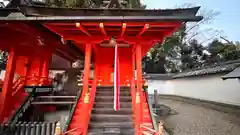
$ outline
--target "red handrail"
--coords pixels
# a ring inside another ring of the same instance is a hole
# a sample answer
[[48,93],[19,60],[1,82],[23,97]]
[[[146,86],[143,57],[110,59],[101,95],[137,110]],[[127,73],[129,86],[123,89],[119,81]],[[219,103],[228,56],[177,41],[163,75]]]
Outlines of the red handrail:
[[[74,128],[65,132],[60,134],[61,135],[67,135],[67,134],[75,131],[79,129],[82,129],[84,127],[80,126],[75,128]],[[83,132],[84,131],[79,132],[82,134]]]
[[[144,116],[140,114],[140,112],[144,106],[143,105],[145,104],[141,104],[136,100],[139,100],[135,98],[140,98],[140,100],[140,102],[141,102],[145,101],[143,100],[144,96],[141,97],[140,96],[140,94],[142,95],[144,94],[143,91],[137,91],[136,93],[136,85],[137,81],[133,78],[132,77],[131,84],[131,88],[132,102],[134,117],[135,121],[135,125],[136,135],[140,135],[145,134],[143,135],[147,134],[146,135],[153,133],[155,135],[163,135],[163,126],[162,128],[163,122],[160,122],[159,125],[159,131],[157,131],[144,125],[141,120]],[[135,94],[138,93],[139,95]],[[138,95],[139,97],[137,97]]]
[[16,89],[19,85],[21,82],[25,80],[25,77],[18,77],[14,83],[13,82],[13,86],[12,89]]
[[14,96],[21,90],[24,85],[25,77],[19,77],[14,83],[12,89],[13,89],[12,96]]
[[[143,124],[141,124],[140,128],[141,126],[141,133],[144,134],[150,132],[155,134],[153,135],[163,135],[163,123],[161,120],[158,126],[158,131],[155,130],[148,127]],[[148,131],[146,131],[142,130],[144,129]]]
[[86,123],[84,123],[85,127],[84,131],[87,131],[88,127],[89,119],[90,121],[91,113],[93,111],[91,111],[93,107],[94,102],[96,93],[96,90],[97,82],[95,78],[92,83],[92,85],[90,93],[90,101],[88,105],[88,112],[91,112],[89,113],[88,113],[86,121]]
[[142,124],[140,125],[141,129],[149,130],[148,131],[153,133],[157,133],[157,131],[155,131],[155,130],[148,127]]

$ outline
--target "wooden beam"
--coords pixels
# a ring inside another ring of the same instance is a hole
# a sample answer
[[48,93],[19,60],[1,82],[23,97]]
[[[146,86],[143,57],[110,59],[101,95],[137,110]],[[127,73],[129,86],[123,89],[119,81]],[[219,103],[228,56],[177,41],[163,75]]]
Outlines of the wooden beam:
[[4,117],[8,116],[12,108],[11,108],[14,103],[15,102],[11,102],[11,100],[14,100],[12,96],[12,88],[14,76],[14,74],[16,66],[16,49],[13,47],[11,47],[8,56],[8,62],[6,67],[6,71],[3,86],[2,91],[0,95],[0,122],[2,122],[4,118]]
[[85,29],[80,23],[76,23],[76,27],[78,28],[84,33],[89,36],[91,36],[87,30],[85,30]]
[[59,33],[57,29],[47,24],[44,24],[42,25],[51,31],[55,33],[61,37],[65,36],[61,33]]
[[75,35],[73,36],[65,36],[64,38],[67,40],[73,40],[77,42],[78,43],[85,43],[83,44],[89,43],[94,44],[102,42],[104,40],[109,40],[109,37],[103,36],[79,36]]
[[[171,29],[175,27],[170,27],[166,28],[166,27],[164,28],[158,28],[152,29],[148,29],[149,32],[156,32],[161,31],[159,32],[164,31],[173,30]],[[61,29],[58,30],[65,35],[67,33],[72,31],[76,31],[79,29],[65,29],[67,28],[63,29],[59,30]],[[105,30],[107,31],[116,32],[120,32],[118,31],[123,32],[118,29],[120,28],[111,28],[105,27]],[[125,28],[124,32],[128,31],[131,32],[136,32],[140,30],[139,28],[130,28],[128,27],[127,29]],[[88,28],[88,31],[99,31],[99,28]],[[121,29],[123,29],[122,27]]]
[[[152,27],[150,28],[157,27],[174,27],[179,25],[179,22],[128,22],[127,25],[129,27],[140,27],[147,23],[148,24]],[[77,25],[74,23],[46,23],[50,26],[54,26],[58,27],[65,26],[71,26],[75,27]],[[120,22],[104,22],[104,25],[105,27],[110,26],[117,26],[121,27],[122,25],[122,23]],[[98,27],[99,25],[99,23],[97,22],[82,22],[81,25],[84,26],[94,26]]]
[[137,36],[141,36],[146,30],[150,28],[150,25],[149,24],[145,24],[141,31],[137,34]]
[[121,35],[119,36],[123,36],[126,30],[127,24],[128,23],[122,23],[122,28]]
[[107,36],[107,34],[104,28],[104,24],[102,23],[100,23],[99,25],[101,32],[105,35],[103,36]]

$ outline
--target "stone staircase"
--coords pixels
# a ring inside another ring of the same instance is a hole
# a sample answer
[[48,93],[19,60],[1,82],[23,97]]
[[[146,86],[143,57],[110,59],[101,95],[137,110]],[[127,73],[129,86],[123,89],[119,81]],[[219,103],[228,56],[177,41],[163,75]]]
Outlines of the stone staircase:
[[114,95],[114,91],[113,87],[97,87],[95,101],[92,112],[91,119],[89,126],[89,135],[134,135],[134,128],[132,114],[133,114],[132,109],[132,99],[130,93],[130,88],[126,87],[121,87],[120,92],[120,110],[116,112],[113,108]]

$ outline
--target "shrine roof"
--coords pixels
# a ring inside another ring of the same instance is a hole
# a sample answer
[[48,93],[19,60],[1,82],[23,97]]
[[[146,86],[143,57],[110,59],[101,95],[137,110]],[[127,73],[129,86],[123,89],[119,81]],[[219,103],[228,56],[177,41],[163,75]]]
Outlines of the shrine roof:
[[[169,36],[187,22],[192,21],[196,22],[201,20],[203,16],[198,16],[196,15],[200,7],[187,8],[183,9],[158,9],[154,10],[132,9],[87,9],[82,8],[78,9],[68,8],[57,8],[37,6],[20,5],[16,8],[6,8],[0,9],[0,20],[1,30],[5,33],[3,37],[0,38],[6,43],[4,47],[8,49],[9,43],[8,37],[14,35],[20,39],[13,42],[20,41],[30,46],[34,43],[37,37],[44,41],[58,44],[64,44],[70,41],[75,48],[67,46],[58,46],[58,53],[69,56],[69,59],[75,59],[79,57],[76,51],[84,53],[86,43],[94,44],[93,50],[96,50],[99,45],[103,46],[104,41],[109,41],[111,37],[114,37],[119,44],[125,44],[133,45],[140,41],[143,46],[142,49],[142,55],[145,55],[146,53],[154,44],[163,42],[165,37]],[[62,43],[58,42],[62,41]]]
[[[183,9],[156,9],[152,10],[148,9],[149,10],[141,9],[95,9],[79,8],[73,9],[75,8],[54,8],[50,7],[34,6],[22,5],[17,8],[6,8],[0,9],[0,20],[28,20],[51,21],[55,20],[62,21],[76,20],[80,21],[84,20],[95,21],[102,21],[106,20],[117,21],[125,20],[134,21],[134,20],[143,21],[149,20],[156,21],[198,21],[202,19],[202,17],[200,16],[196,16],[197,13],[200,7],[187,8]],[[17,12],[21,12],[24,16],[11,17],[7,17],[8,15],[12,13],[16,13]]]

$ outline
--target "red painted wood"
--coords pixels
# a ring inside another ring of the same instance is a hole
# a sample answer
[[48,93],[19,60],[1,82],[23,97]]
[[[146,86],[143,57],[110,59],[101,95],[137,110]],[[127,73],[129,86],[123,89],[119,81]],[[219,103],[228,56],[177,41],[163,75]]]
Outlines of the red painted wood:
[[138,34],[137,36],[141,36],[148,28],[149,30],[150,25],[148,24],[144,24],[144,26]]
[[14,73],[16,65],[16,51],[14,47],[11,47],[10,51],[8,55],[8,61],[6,69],[5,77],[1,94],[0,103],[0,121],[3,121],[3,118],[9,114],[10,112],[9,105],[11,105],[12,95],[12,90],[14,75]]
[[29,66],[27,71],[27,75],[26,84],[28,86],[38,86],[38,85],[40,81],[41,69],[41,57],[40,57],[37,55],[33,56],[29,56],[29,60],[28,65]]
[[89,85],[88,81],[89,81],[90,72],[91,56],[92,45],[90,44],[86,44],[85,55],[84,65],[83,80],[83,92],[82,92],[84,96],[87,92],[88,94],[88,89]]
[[78,28],[84,33],[89,36],[91,36],[91,34],[89,34],[89,32],[80,24],[82,23],[76,23],[76,27]]
[[[98,76],[98,80],[102,80],[97,84],[99,84],[107,86],[112,86],[113,84],[114,60],[114,48],[105,48],[101,47],[103,48],[98,48],[97,51],[95,59],[94,64],[98,70],[94,73]],[[132,53],[131,49],[127,48],[119,48],[119,53],[120,79],[120,85],[122,86],[126,86],[126,80],[130,80],[132,76],[132,63],[131,59]],[[102,72],[103,71],[105,72]]]
[[[125,32],[127,27],[127,23],[122,23],[122,28],[120,37],[121,36],[122,37],[123,36]],[[129,30],[129,29],[128,28],[128,30]]]
[[[144,99],[141,97],[143,97],[142,92],[142,85],[143,87],[142,82],[142,56],[141,51],[142,53],[141,46],[140,44],[137,44],[136,49],[136,67],[137,77],[136,75],[137,79],[137,91],[138,91],[140,95],[140,99]],[[140,104],[140,108],[141,106],[140,110],[139,114],[140,112],[140,116],[142,119],[142,112],[143,108],[142,105],[143,105],[141,101]]]
[[104,36],[107,36],[107,34],[105,30],[104,25],[105,24],[101,23],[99,25],[100,29]]
[[40,81],[40,85],[51,85],[51,81],[50,83],[48,78],[49,74],[49,64],[51,60],[52,54],[51,56],[51,52],[50,52],[46,50],[45,49],[45,53],[42,57],[41,62],[41,72],[40,77],[41,77]]
[[[127,25],[130,27],[145,26],[143,25],[147,23],[151,25],[151,27],[173,27],[178,26],[180,22],[127,22]],[[52,26],[73,26],[73,27],[77,24],[73,23],[47,23],[47,25]],[[121,27],[122,26],[122,22],[104,22],[104,25],[107,26],[117,26]],[[80,23],[84,26],[94,26],[98,27],[99,26],[99,22],[82,22]]]

